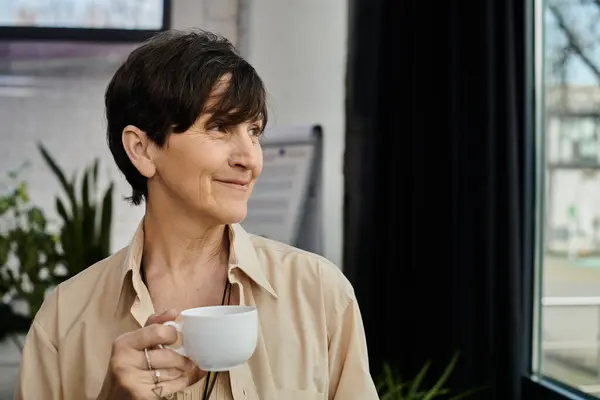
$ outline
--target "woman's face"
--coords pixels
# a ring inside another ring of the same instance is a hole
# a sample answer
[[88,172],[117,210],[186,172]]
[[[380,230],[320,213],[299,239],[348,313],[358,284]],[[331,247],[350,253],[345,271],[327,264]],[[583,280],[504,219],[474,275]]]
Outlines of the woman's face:
[[259,136],[262,131],[261,121],[251,121],[228,127],[211,126],[207,124],[210,118],[209,114],[201,115],[194,125],[182,133],[171,134],[163,147],[154,146],[151,150],[155,173],[148,181],[150,198],[157,189],[166,200],[179,202],[188,210],[198,214],[216,224],[238,223],[246,217],[247,209],[247,202],[257,178],[261,173],[263,161]]

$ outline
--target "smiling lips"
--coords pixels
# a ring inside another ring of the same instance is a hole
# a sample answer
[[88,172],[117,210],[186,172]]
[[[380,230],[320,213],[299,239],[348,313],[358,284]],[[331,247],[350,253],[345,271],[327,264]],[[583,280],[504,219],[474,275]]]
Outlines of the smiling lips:
[[242,190],[246,190],[248,187],[251,181],[250,180],[238,179],[215,179],[215,181],[221,184],[235,189]]

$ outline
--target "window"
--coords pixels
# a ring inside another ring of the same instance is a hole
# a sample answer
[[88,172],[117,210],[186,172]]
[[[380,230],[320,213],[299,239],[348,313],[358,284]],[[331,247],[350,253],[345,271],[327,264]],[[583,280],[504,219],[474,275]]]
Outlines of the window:
[[93,0],[10,0],[0,11],[0,26],[21,26],[44,27],[135,29],[153,29],[158,30],[163,27],[163,19],[164,5],[162,0],[143,0],[139,1],[123,0],[105,0],[101,1]]
[[542,87],[538,89],[539,132],[537,145],[541,163],[539,201],[539,259],[538,286],[541,297],[539,312],[539,324],[536,329],[534,372],[591,395],[600,399],[600,0],[543,0],[538,6],[543,43],[535,43],[541,50],[538,65]]
[[170,23],[170,0],[3,0],[3,5],[0,9],[0,36],[6,39],[17,39],[64,40],[71,41],[80,40],[105,42],[110,41],[141,41],[160,31],[167,29]]

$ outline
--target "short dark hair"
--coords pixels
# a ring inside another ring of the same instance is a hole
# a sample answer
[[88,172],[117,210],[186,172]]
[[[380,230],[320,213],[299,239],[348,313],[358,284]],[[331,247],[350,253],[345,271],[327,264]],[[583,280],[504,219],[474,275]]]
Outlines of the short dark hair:
[[[137,206],[147,197],[147,180],[131,162],[124,149],[122,142],[122,132],[127,125],[133,125],[144,131],[151,141],[162,147],[170,134],[183,132],[190,128],[203,111],[212,114],[210,123],[217,123],[222,126],[231,126],[248,121],[263,120],[263,130],[267,122],[266,92],[263,82],[253,67],[241,57],[230,41],[214,33],[194,29],[190,30],[170,30],[156,35],[146,41],[133,51],[115,73],[107,87],[105,95],[105,103],[107,123],[107,141],[116,163],[132,187],[132,196],[127,199]],[[226,88],[218,100],[207,109],[207,99],[221,77],[229,75]]]

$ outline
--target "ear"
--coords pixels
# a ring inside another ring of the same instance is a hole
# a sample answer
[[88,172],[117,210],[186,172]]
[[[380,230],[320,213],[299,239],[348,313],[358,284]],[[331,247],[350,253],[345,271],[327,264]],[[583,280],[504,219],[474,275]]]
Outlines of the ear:
[[124,149],[132,163],[141,174],[147,178],[150,178],[154,176],[156,172],[156,168],[153,160],[151,156],[151,151],[150,147],[153,145],[152,141],[148,138],[145,132],[132,125],[129,125],[124,128],[122,135],[122,141]]

